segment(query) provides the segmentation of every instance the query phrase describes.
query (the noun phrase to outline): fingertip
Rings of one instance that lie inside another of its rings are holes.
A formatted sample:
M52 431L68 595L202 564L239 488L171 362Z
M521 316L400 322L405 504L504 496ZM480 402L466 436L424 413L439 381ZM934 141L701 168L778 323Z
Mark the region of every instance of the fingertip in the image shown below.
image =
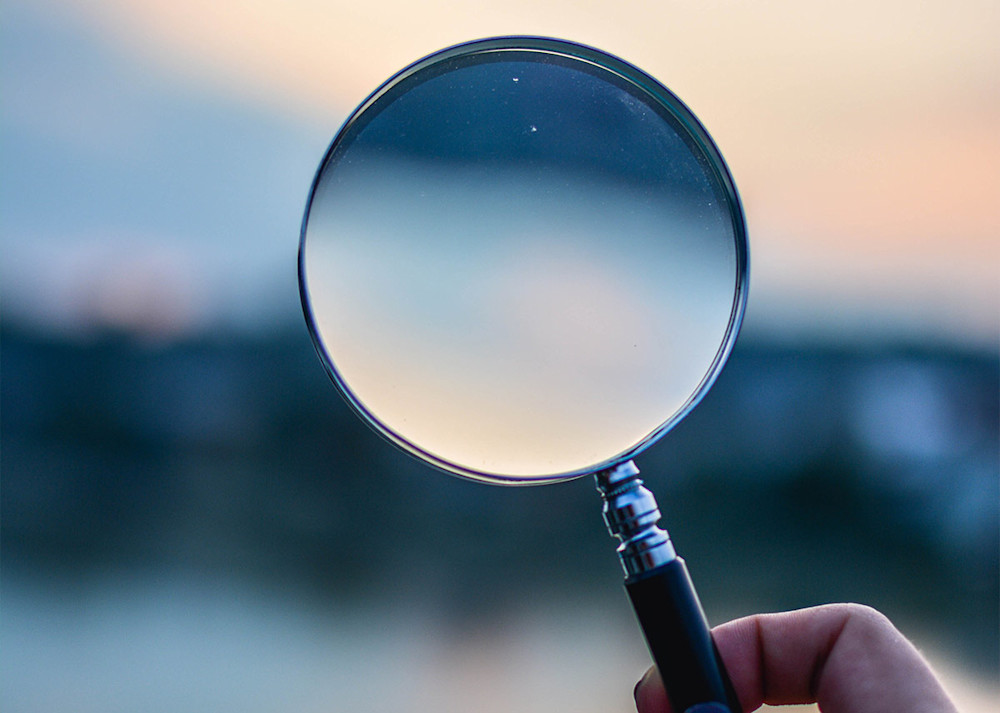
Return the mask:
M638 704L640 694L640 690L649 673L648 669L636 683L633 689L633 697L636 703Z
M658 672L654 666L647 670L634 688L633 693L638 713L671 713L670 707L662 681Z

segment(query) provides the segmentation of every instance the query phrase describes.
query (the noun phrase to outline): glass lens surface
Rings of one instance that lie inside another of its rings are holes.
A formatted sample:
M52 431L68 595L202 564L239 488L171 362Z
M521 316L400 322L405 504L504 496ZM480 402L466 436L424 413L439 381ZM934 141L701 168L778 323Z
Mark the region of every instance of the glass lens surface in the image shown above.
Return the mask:
M474 51L470 49L419 63L386 84L347 123L331 147L317 177L304 224L300 260L303 299L317 345L335 381L362 415L391 440L442 468L468 477L506 482L558 480L589 472L635 453L672 425L709 385L727 352L741 315L745 257L742 217L724 167L681 107L620 71L559 51L512 48Z

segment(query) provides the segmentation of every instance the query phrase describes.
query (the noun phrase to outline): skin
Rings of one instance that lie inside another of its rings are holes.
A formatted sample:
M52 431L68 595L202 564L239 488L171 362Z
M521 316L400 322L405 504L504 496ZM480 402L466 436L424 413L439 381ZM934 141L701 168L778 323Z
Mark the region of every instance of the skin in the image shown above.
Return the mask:
M712 633L744 710L749 713L764 704L774 705L818 703L822 713L958 713L923 656L880 612L858 604L834 604L784 613L755 615L715 627ZM651 667L636 686L635 695L638 713L673 713L656 669Z

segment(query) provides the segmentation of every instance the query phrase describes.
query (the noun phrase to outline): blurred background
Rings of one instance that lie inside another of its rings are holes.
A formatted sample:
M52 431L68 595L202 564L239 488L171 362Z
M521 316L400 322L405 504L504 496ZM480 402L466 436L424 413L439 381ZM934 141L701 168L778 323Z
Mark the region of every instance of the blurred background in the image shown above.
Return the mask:
M743 194L751 236L752 294L744 332L718 384L690 417L639 460L714 624L746 614L852 599L883 609L927 653L966 712L994 710L1000 697L998 638L998 417L1000 82L1000 7L994 2L638 2L368 3L215 0L8 0L0 13L0 271L2 387L2 567L0 577L0 706L8 713L62 711L629 711L632 686L649 662L620 585L620 570L589 480L531 489L502 489L448 478L398 453L362 425L335 393L314 353L298 306L295 261L301 215L315 168L342 120L372 89L405 64L446 45L493 34L538 34L569 38L613 52L657 76L690 106L716 138Z

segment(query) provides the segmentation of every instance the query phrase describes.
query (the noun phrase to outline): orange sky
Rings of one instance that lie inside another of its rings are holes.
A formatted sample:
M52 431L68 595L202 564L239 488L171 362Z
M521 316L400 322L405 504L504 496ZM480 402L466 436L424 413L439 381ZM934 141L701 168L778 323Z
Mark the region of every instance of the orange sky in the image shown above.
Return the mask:
M939 312L938 326L995 338L1000 300L1000 210L997 205L1000 170L1000 4L990 0L938 1L740 2L733 0L617 3L574 0L489 3L439 0L354 3L317 0L48 0L82 19L111 43L160 68L217 91L239 96L334 132L349 110L393 72L424 54L453 43L496 34L542 34L577 40L616 53L661 79L695 110L724 151L745 200L752 243L753 299L777 304L804 290L808 300L858 306L878 300L884 307Z

